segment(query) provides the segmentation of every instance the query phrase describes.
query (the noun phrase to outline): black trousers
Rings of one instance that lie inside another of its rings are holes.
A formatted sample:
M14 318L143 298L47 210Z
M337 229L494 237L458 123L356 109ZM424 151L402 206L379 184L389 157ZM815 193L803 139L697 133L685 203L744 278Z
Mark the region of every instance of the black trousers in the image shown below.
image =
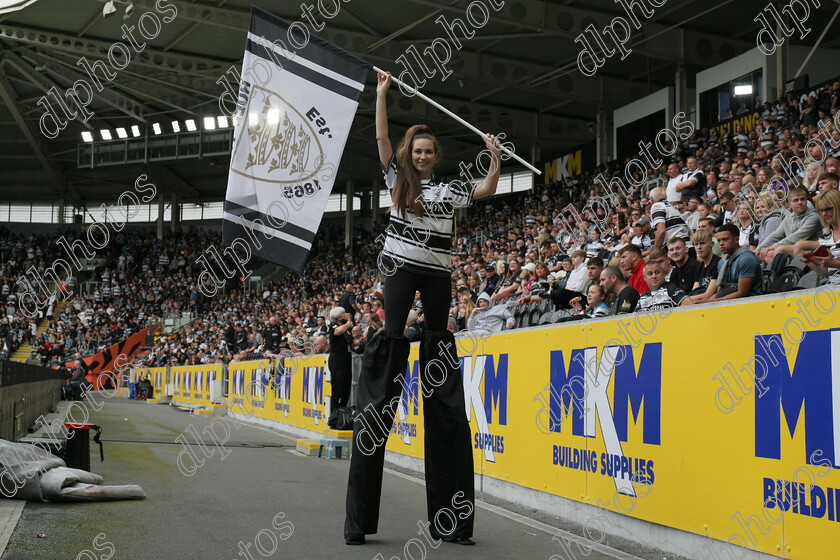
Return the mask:
M408 385L407 366L410 343L402 334L415 291L421 292L427 327L420 345L420 375L418 393L423 395L427 508L430 534L436 538L472 537L474 521L474 475L471 431L465 410L463 383L453 334L445 330L451 289L449 277L432 277L399 271L385 281L385 330L367 343L363 357L363 365L357 393L357 415L354 424L354 437L346 503L345 538L377 533L385 448L404 383Z

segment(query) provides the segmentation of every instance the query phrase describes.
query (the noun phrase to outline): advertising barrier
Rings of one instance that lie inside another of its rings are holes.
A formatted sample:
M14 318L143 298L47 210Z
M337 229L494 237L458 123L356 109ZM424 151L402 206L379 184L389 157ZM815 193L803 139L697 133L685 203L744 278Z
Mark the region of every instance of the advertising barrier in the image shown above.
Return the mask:
M834 313L838 292L825 288L794 297L761 298L745 303L730 303L501 333L488 338L459 339L460 366L464 381L466 411L472 423L475 473L788 559L823 558L840 540L840 344L840 313ZM266 362L230 364L230 410L319 432L326 431L324 355L303 359L294 375L269 375ZM423 458L423 408L416 343L409 358L402 398L386 449L416 458ZM704 558L718 558L710 551Z
M272 371L270 360L250 362L236 362L228 364L228 405L231 412L247 417L274 421L319 433L328 431L326 407L330 392L329 378L326 372L326 355L316 355L308 358L299 358L296 365Z
M208 407L212 405L211 394L211 386L214 381L222 378L222 364L208 364L199 366L182 366L170 368L170 377L172 381L172 403L179 406L198 407ZM155 390L159 387L153 383ZM154 368L165 370L166 368Z

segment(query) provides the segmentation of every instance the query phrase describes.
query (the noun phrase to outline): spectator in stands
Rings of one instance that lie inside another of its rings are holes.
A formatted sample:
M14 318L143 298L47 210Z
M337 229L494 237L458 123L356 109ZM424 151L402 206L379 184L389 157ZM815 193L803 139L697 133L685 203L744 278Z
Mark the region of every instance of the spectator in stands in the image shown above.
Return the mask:
M738 246L738 228L732 224L725 224L719 228L717 235L721 250L724 256L719 264L718 278L711 282L706 292L694 298L694 303L703 303L713 301L720 301L762 294L763 273L759 262L755 255L747 248Z
M667 169L667 176L670 178L666 187L666 195L667 201L673 203L680 202L682 198L680 192L677 188L677 185L681 184L683 180L683 176L678 164L676 163L671 163Z
M802 182L802 186L813 196L818 191L818 186L823 170L822 165L818 162L812 162L807 165L805 169L805 175Z
M318 335L314 340L314 354L326 354L329 350L329 345L326 336L322 335Z
M319 314L316 319L316 326L313 335L315 337L322 336L326 336L329 331L328 326L326 325L324 317Z
M734 216L738 206L735 196L732 192L725 192L720 197L720 211L714 223L716 227L732 222Z
M498 284L496 293L491 297L491 301L497 301L514 295L519 291L522 274L518 260L513 259L508 263L501 263L501 265L506 272Z
M755 251L758 245L764 241L770 234L778 228L782 221L782 213L781 204L775 196L769 192L765 191L759 195L754 204L754 214L758 222L751 236L751 249Z
M504 305L500 305L490 308L490 297L484 292L478 297L478 307L473 310L468 320L467 325L468 331L478 334L489 334L500 332L505 328L510 329L514 328L514 320L513 315L508 307Z
M472 315L472 312L476 307L471 298L467 296L462 296L459 301L459 305L455 317L458 331L466 330L468 318Z
M673 266L669 281L685 293L688 294L700 287L700 280L703 270L703 266L698 259L690 258L689 253L684 241L680 238L672 238L668 244L668 255ZM651 292L655 290L651 286Z
M549 274L547 265L543 262L538 262L535 266L535 279L529 290L526 290L518 301L520 306L535 299L542 299L548 297L551 286L554 281L554 277Z
M589 281L585 264L586 253L582 250L577 250L572 252L571 257L571 270L565 278L565 283L558 283L550 293L550 297L554 305L563 309L569 309L571 299L577 297L582 297Z
M768 263L772 262L776 254L782 253L794 256L794 247L796 242L802 240L810 240L815 241L819 238L820 222L816 212L808 207L808 199L807 192L802 186L789 190L788 197L788 212L784 217L781 224L758 245L756 250L758 257Z
M749 247L751 246L750 240L755 232L755 227L752 218L752 211L747 202L742 202L736 211L736 215L732 223L738 227L739 231L739 246Z
M580 299L574 297L571 301L571 305L573 309L570 313L573 315L581 315L586 318L595 318L608 316L610 312L609 308L605 302L606 296L605 288L598 283L589 286L587 293L587 304L584 309Z
M643 257L648 255L653 246L654 239L651 235L651 222L649 218L644 215L633 224L633 236L629 243L640 247Z
M817 193L813 199L814 204L827 192L830 190L838 190L838 174L831 172L826 172L821 175L819 179Z
M696 230L700 218L708 215L708 211L706 210L704 215L702 215L700 210L703 203L701 198L697 196L692 196L689 200L687 210L682 215L683 220L685 221L691 231Z
M610 315L630 313L636 308L639 298L639 293L631 286L626 283L622 271L618 267L610 266L602 270L600 284L604 289L607 294L611 295L613 299L610 309Z
M654 203L650 210L651 225L656 231L656 237L653 243L654 247L668 248L668 240L678 237L684 240L693 254L693 250L690 239L691 232L680 214L680 212L669 203L665 201L665 190L660 187L657 187L650 191L650 200Z
M639 293L643 293L649 290L644 278L644 262L641 249L635 245L631 244L626 246L619 251L621 269L624 274L623 278L627 279L630 285Z
M479 290L480 293L487 293L490 297L494 292L499 279L496 273L496 268L494 263L488 263L485 267L484 280L483 280Z
M687 203L692 196L701 196L705 193L706 187L706 178L704 172L699 166L695 157L689 157L686 161L688 170L675 185L675 189L680 195L680 201ZM668 198L667 202L675 202ZM665 192L662 197L665 198Z
M422 339L423 331L422 324L418 322L418 313L414 310L410 310L408 316L404 336L411 342L417 342Z
M468 277L469 288L471 292L474 296L473 301L477 303L477 295L481 292L480 288L482 281L480 274L476 272L472 272Z
M600 281L600 274L604 267L604 261L599 257L595 257L587 261L587 283L586 292L588 295L588 288L593 284L599 285Z
M693 296L705 294L711 282L717 278L720 257L713 253L714 244L712 234L708 231L704 229L699 229L694 235L692 239L694 245L697 253L697 261L701 266L700 273L698 279L699 286L690 291L689 295Z
M521 273L520 286L517 290L514 295L521 296L527 291L529 291L536 279L535 273L536 265L532 262L527 262L522 268Z
M601 250L605 248L604 244L601 240L601 234L599 230L596 229L592 231L590 239L585 246L585 254L586 258L593 258L598 256Z
M817 210L822 228L822 234L816 242L803 240L796 243L795 255L805 251L812 251L821 246L826 247L832 255L826 257L813 256L806 260L808 266L815 270L823 277L828 277L829 281L834 284L840 283L840 242L840 191L834 189L823 195L817 203Z
M587 270L585 264L586 256L586 252L582 250L576 250L571 253L571 259L572 269L568 276L566 283L566 290L580 294L584 288L587 280Z
M644 293L640 295L636 311L649 311L688 305L692 303L690 299L683 290L672 283L665 280L665 275L659 262L655 261L651 261L646 264L644 268L645 279L650 289Z
M648 262L658 262L665 277L666 282L670 281L672 270L671 262L666 250L661 248L654 248L651 252L648 258Z

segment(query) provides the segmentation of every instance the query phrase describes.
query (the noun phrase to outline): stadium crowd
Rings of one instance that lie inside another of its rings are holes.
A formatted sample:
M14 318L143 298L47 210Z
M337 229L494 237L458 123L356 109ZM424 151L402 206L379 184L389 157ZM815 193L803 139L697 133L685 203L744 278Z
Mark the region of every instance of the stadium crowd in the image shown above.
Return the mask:
M625 173L632 156L532 190L477 202L460 221L452 246L452 297L450 329L494 332L519 325L517 310L543 301L544 324L623 313L751 296L781 289L772 279L796 269L792 287L812 269L814 282L840 282L840 193L838 187L840 144L840 83L834 83L800 106L794 97L758 105L762 122L750 131L739 127L732 132L702 129L665 147L660 165ZM260 291L244 288L235 277L212 299L195 287L200 268L195 259L210 245L220 245L219 233L193 229L158 240L150 232L116 236L101 253L103 260L89 286L69 285L74 294L67 308L36 338L34 324L16 306L21 287L17 281L32 265L41 273L59 253L53 236L3 234L0 254L0 351L10 355L23 341L33 344L33 361L51 364L67 362L77 351L88 356L166 316L190 311L196 320L179 331L156 340L143 360L149 366L228 362L276 354L284 350L298 354L328 351L337 308L347 310L353 325L342 334L352 352L362 352L369 335L382 327L382 273L377 269L378 238L388 224L379 224L370 232L357 226L346 249L340 227L323 225L304 272L267 283ZM419 297L406 329L410 337L418 339L424 324Z

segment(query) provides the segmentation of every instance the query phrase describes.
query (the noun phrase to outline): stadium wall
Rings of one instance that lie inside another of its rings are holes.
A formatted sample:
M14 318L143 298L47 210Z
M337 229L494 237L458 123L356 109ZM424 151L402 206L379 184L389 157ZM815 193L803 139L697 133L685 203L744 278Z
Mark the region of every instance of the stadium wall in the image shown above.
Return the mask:
M506 332L487 338L460 339L460 367L464 378L466 410L471 419L477 488L581 523L599 521L599 529L691 558L760 558L766 555L795 559L823 558L840 539L840 326L840 314L835 311L839 292L827 287L791 296L762 296L743 303L733 302ZM301 359L271 386L267 361L229 364L229 413L235 417L300 433L325 433L329 384L324 355ZM423 406L415 379L418 375L417 344L412 348L403 396L387 447L391 462L419 468L423 457Z

